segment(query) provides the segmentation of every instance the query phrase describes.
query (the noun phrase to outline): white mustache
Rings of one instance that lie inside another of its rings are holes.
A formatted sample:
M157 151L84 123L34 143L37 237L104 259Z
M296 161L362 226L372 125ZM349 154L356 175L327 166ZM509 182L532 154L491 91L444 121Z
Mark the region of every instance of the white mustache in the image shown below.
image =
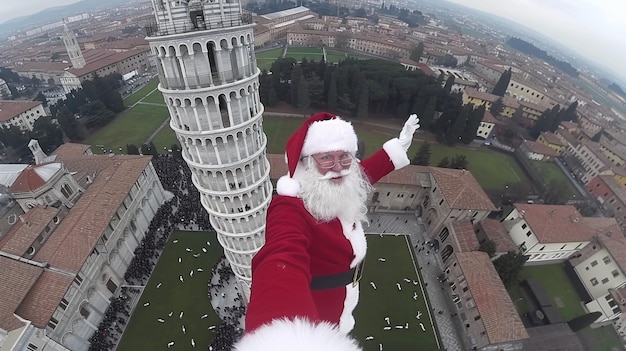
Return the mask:
M352 172L348 169L338 172L330 171L327 172L327 173L317 179L324 180L329 180L329 179L341 177L349 175Z

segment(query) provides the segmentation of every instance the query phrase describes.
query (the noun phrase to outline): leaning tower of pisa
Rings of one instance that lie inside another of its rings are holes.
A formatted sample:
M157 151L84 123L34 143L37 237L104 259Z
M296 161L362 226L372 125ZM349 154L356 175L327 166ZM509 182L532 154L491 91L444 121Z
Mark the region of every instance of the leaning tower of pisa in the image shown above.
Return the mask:
M266 138L262 126L263 106L260 101L258 76L260 72L256 66L252 17L243 13L238 0L152 0L155 20L146 26L149 44L156 59L160 82L159 86L170 113L170 126L175 132L182 147L182 154L192 173L192 181L201 194L200 200L210 217L211 224L215 230L245 298L249 299L251 279L251 259L264 243L265 225L265 213L272 195L272 187L269 177L269 163L266 157Z

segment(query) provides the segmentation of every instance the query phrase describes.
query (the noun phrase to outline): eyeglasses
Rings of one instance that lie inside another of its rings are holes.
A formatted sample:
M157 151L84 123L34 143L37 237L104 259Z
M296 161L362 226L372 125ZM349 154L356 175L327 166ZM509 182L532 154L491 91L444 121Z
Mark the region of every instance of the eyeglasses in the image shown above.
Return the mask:
M342 153L337 156L330 154L310 155L316 162L320 168L325 169L330 169L336 166L337 162L343 167L349 166L352 162L353 158L352 154L348 153Z

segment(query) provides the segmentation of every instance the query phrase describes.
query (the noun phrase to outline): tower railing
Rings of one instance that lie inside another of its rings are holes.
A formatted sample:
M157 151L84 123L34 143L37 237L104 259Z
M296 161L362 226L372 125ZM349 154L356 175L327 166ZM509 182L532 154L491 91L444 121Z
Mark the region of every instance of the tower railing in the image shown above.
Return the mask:
M159 76L161 84L164 88L173 90L192 89L197 89L212 86L231 83L251 76L256 72L256 68L251 65L238 66L236 70L225 70L209 74L186 75L173 78Z
M221 17L219 21L209 20L203 20L199 18L188 22L174 23L170 22L162 23L157 23L156 20L152 20L145 24L145 29L148 37L163 36L186 33L198 31L234 27L253 23L252 19L252 15L248 13L242 14L225 14L225 18Z

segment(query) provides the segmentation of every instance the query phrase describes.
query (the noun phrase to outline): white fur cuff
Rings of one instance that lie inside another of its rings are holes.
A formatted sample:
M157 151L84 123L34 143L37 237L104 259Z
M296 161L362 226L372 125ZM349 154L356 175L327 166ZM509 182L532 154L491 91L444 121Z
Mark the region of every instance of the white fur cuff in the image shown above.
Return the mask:
M283 319L275 320L270 323L263 326L250 333L245 334L243 338L233 346L235 351L291 351L295 350L302 351L358 351L362 350L356 341L344 333L340 332L337 327L327 322L318 323L314 323L302 318L297 318L293 320L285 318Z
M409 160L406 152L402 146L397 138L392 138L394 139L389 140L383 144L383 148L390 158L394 166L395 170L400 169L410 164L410 160Z

